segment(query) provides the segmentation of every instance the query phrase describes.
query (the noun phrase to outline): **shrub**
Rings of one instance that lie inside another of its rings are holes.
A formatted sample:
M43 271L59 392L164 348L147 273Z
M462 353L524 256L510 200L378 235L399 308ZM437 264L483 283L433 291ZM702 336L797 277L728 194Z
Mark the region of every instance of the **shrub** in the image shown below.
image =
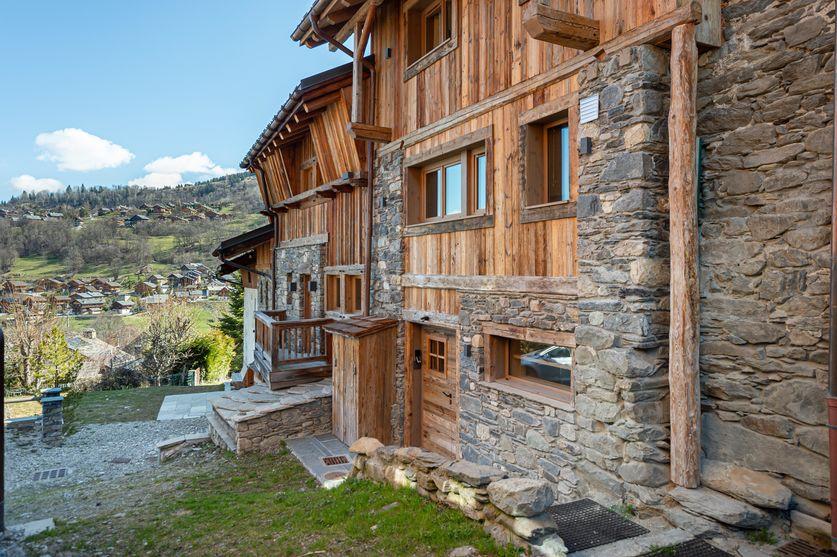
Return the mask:
M190 350L192 357L190 361L193 367L204 369L203 382L218 382L228 377L236 350L236 343L232 338L218 331L213 331L202 336L198 337L191 343Z

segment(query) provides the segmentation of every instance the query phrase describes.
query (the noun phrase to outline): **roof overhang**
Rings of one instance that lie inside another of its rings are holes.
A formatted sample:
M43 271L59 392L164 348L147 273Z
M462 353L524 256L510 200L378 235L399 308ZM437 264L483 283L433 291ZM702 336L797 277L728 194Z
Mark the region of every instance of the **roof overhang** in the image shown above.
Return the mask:
M250 251L241 255L219 265L217 274L222 276L232 274L240 270L241 267L252 268L256 263L256 255L254 251Z
M234 258L252 251L258 246L269 241L273 238L273 225L269 224L223 241L212 253L213 256L222 259L229 259Z

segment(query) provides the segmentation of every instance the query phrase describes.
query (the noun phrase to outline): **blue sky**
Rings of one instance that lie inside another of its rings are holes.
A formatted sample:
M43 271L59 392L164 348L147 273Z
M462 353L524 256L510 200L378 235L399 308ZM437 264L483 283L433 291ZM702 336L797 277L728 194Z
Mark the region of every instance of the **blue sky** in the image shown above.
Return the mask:
M307 0L145 0L138 2L105 0L4 1L0 14L0 201L19 193L21 187L55 189L68 185L161 184L177 180L190 181L236 169L243 155L301 78L349 61L344 54L300 47L290 40L290 34L311 3Z

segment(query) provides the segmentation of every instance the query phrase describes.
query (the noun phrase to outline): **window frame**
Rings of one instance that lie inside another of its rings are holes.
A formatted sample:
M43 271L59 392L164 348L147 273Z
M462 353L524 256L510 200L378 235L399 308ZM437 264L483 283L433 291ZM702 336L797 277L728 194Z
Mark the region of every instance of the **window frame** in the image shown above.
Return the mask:
M573 333L521 327L491 323L487 323L483 326L485 359L485 383L514 392L528 398L537 398L565 404L572 404L575 396L575 353L576 345ZM573 361L571 365L569 387L552 386L543 382L511 375L509 359L511 355L510 341L526 341L547 344L569 348L573 351ZM497 364L502 358L504 365Z
M354 272L342 271L327 271L324 273L325 281L325 311L328 313L346 317L359 315L362 313L363 297L363 274ZM353 282L356 290L354 293L355 298L359 297L356 309L353 304L349 305L349 298L351 294L349 286L349 282ZM337 286L337 307L333 306L335 283Z
M489 126L433 148L422 153L405 158L403 168L404 174L403 179L406 186L405 209L407 215L405 232L408 236L448 231L493 227L493 201L494 173L492 139L493 126ZM447 187L445 172L441 171L442 183L437 193L442 197L441 216L427 218L427 197L426 175L432 172L460 163L462 178L460 212L445 216ZM476 158L485 155L485 207L477 210L478 177Z
M521 149L519 174L520 178L520 223L527 223L575 217L579 167L579 159L577 146L579 130L578 105L578 95L574 93L543 104L523 113L519 117L519 124ZM568 129L569 169L569 198L551 202L548 201L548 139L546 130L566 122ZM540 201L536 203L531 202L534 192Z
M454 50L458 44L458 28L459 0L408 0L402 8L402 19L404 42L404 59L406 67L404 71L404 82L410 79ZM427 26L427 15L439 9L441 37L440 43L428 49L426 32ZM450 15L446 8L449 2L450 8Z

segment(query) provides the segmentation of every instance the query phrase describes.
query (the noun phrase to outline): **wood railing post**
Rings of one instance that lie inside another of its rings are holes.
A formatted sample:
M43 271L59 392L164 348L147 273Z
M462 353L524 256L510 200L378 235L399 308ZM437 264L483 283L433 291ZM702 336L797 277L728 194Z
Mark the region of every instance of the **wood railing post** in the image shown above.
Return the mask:
M696 132L697 60L694 23L686 23L673 28L671 39L671 99L669 117L669 186L670 218L670 306L669 361L671 450L671 481L680 486L696 489L700 483L700 393L699 370L699 289L698 276Z

